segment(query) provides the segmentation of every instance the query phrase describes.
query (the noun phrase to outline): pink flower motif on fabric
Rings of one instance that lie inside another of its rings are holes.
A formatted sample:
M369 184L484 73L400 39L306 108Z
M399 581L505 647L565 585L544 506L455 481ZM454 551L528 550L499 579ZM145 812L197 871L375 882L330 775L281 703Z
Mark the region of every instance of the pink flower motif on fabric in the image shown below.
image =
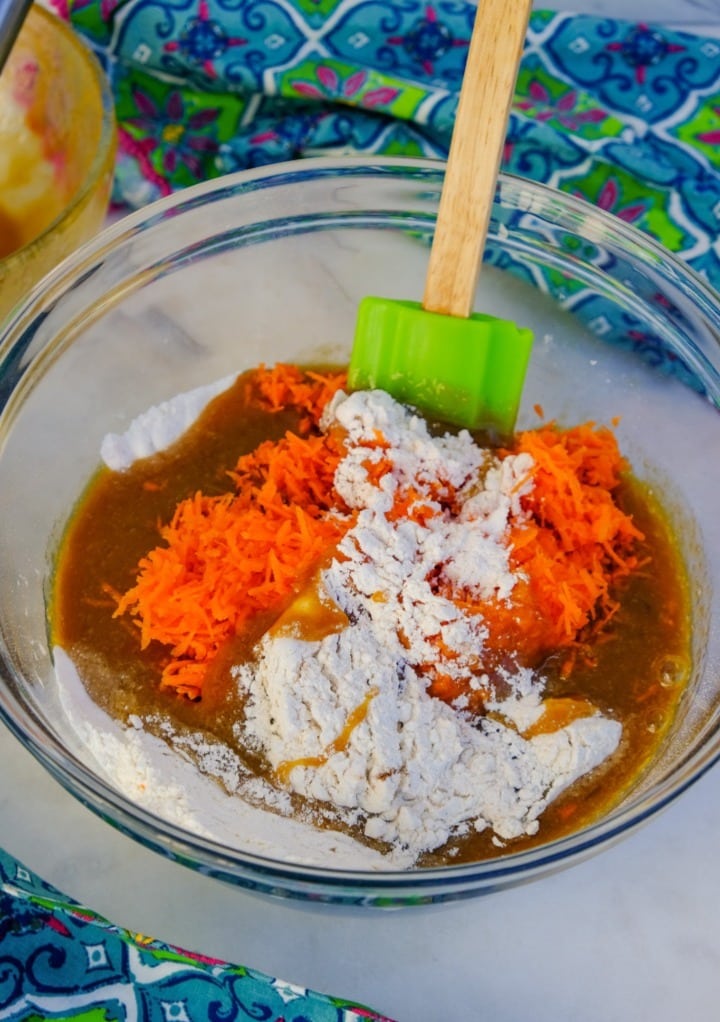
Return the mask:
M371 108L391 103L399 93L398 89L384 87L362 91L368 80L368 73L362 70L353 72L344 78L333 68L328 65L319 65L316 70L316 77L318 84L302 80L295 80L290 83L295 91L302 96L316 100L331 99L348 102L354 101L360 105Z
M719 128L706 132L699 133L696 138L702 142L709 145L720 145L720 126ZM720 120L720 106L715 106L712 108L714 113Z
M218 108L204 108L188 114L181 92L173 91L167 97L162 108L148 95L136 87L132 95L139 116L128 118L127 122L149 136L140 143L133 140L133 154L141 164L145 174L150 160L150 154L160 147L161 153L162 170L167 174L173 174L181 163L197 178L203 177L203 157L217 152L217 142L211 130L218 117ZM152 180L160 187L160 181L153 176ZM138 146L142 146L143 152L138 151ZM126 139L123 144L129 144Z
M647 212L648 204L639 202L622 206L617 205L622 201L620 186L615 178L609 177L602 187L594 203L600 209L610 213L627 223L631 223L639 219ZM579 198L588 198L577 190L573 194Z
M585 124L594 124L605 120L608 115L603 109L596 107L579 111L575 109L578 103L578 92L571 88L554 101L546 87L540 82L534 80L528 85L527 98L517 100L514 105L517 110L532 113L534 119L540 122L555 120L571 131L577 131Z

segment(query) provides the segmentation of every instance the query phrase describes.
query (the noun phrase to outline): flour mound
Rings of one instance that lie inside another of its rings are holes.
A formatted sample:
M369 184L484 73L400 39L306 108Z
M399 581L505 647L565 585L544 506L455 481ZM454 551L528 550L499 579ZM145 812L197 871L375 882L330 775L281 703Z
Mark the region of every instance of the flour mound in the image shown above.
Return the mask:
M622 725L599 714L574 721L553 733L524 738L520 732L542 712L543 679L526 668L509 665L490 679L477 672L489 630L482 616L468 614L443 592L450 586L468 590L481 599L509 601L518 578L511 569L506 535L510 517L521 518L521 498L530 485L531 458L526 454L499 459L475 443L469 433L432 437L425 422L382 392L338 393L326 411L322 427L344 431L347 451L335 474L335 490L358 516L320 580L320 596L334 602L347 616L348 627L313 642L287 631L270 632L259 642L256 659L233 670L245 702L244 718L236 724L238 740L259 751L290 788L308 799L359 815L366 836L417 857L446 843L452 836L488 828L502 841L537 832L541 812L567 787L611 755L619 743ZM428 664L453 678L488 687L493 718L471 719L461 702L451 706L428 693ZM391 513L398 494L411 492L423 514L401 518ZM373 466L385 466L378 479Z
M111 470L120 471L128 468L138 459L150 456L166 449L192 425L212 399L230 387L236 377L227 377L176 395L168 400L150 408L134 419L122 434L110 433L103 438L101 446L101 459Z

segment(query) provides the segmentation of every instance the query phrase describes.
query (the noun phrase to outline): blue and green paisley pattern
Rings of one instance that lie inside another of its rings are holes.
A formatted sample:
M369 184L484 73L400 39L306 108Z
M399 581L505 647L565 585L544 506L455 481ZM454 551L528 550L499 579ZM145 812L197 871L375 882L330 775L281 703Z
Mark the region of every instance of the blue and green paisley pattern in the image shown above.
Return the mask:
M112 78L122 136L115 199L135 207L180 187L230 171L308 155L350 153L443 156L447 151L475 7L460 0L97 0L55 0L100 55ZM504 164L507 169L586 198L652 234L714 280L720 279L720 259L715 242L720 224L720 41L616 20L537 11L532 15L508 133Z
M0 849L0 1019L4 1022L42 1022L55 1019L65 1022L207 1022L212 1018L230 1022L253 1019L263 1022L392 1022L386 1017L346 1000L322 995L267 976L240 965L232 965L173 947L157 940L124 930L77 904L28 871L22 864Z
M97 52L112 79L121 133L114 200L134 208L188 185L232 171L306 156L351 154L445 157L476 7L467 0L53 0ZM504 168L587 200L645 232L682 257L717 288L720 281L720 40L605 18L535 11L531 18L505 145ZM654 336L633 337L612 309L577 308L573 310L588 323L604 322L604 337L628 345L672 372L684 370ZM562 301L565 295L549 274L532 282ZM524 268L507 264L508 271L521 274Z

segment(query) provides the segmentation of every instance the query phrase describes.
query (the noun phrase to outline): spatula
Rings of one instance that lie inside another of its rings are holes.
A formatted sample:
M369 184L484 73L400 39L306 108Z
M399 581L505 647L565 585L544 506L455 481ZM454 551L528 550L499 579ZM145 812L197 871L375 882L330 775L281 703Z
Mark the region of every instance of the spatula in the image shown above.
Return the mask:
M17 37L33 0L0 0L0 74L5 64Z
M350 389L382 389L435 419L507 437L514 429L532 343L532 331L505 320L472 311L509 116L532 0L480 0L470 43L431 250L422 304L405 300L368 297L360 302L349 372Z

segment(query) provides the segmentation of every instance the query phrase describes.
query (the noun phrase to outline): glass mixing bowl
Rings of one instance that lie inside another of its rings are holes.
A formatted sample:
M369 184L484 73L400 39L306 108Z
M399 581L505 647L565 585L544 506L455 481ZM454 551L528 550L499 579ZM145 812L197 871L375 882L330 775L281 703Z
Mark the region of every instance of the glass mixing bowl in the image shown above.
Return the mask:
M32 286L64 257L100 230L107 210L114 168L115 140L114 104L109 84L94 55L67 24L37 4L31 8L0 78L0 321Z
M368 293L419 299L442 179L442 165L425 161L347 158L282 165L220 179L160 202L108 229L53 272L15 314L0 339L0 559L1 715L14 734L69 791L111 823L146 845L207 874L263 892L354 904L399 905L470 896L539 878L601 850L657 813L713 764L720 753L720 491L715 476L720 457L720 304L712 291L681 262L624 223L551 189L507 176L499 182L476 308L532 326L536 336L518 424L536 425L536 405L563 424L620 418L617 437L639 476L660 492L677 525L677 538L691 578L694 663L692 677L673 726L654 762L619 806L594 825L548 845L464 866L390 871L305 865L298 860L290 833L277 846L223 845L159 811L149 811L123 793L121 781L103 773L67 716L48 638L47 601L54 553L68 514L97 466L103 435L122 431L137 414L170 396L265 361L344 362L349 357L358 300Z

